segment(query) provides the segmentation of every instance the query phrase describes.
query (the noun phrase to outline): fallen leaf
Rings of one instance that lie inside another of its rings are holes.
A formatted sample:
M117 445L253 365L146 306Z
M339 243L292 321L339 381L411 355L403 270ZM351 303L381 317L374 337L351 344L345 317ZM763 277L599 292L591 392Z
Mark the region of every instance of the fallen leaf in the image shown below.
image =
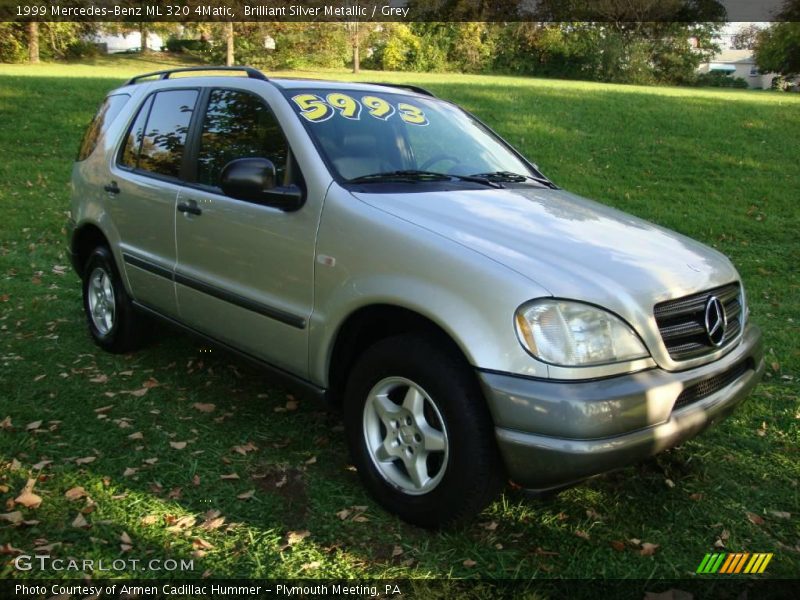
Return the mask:
M196 402L191 406L195 409L201 412L205 413L209 413L215 411L215 404L211 403L202 403Z
M192 479L192 484L195 486L199 486L201 482L200 477L196 474L195 474Z
M187 442L186 441L182 441L172 442L172 441L168 443L172 448L180 450L185 448L187 446Z
M340 511L336 512L337 518L338 516L340 520L345 520L351 513L352 512L348 509L343 509Z
M222 474L219 479L226 480L237 480L239 479L239 475L235 473L230 473L232 474Z
M95 409L94 410L95 413L100 414L105 413L109 411L113 408L114 405L107 405L102 407Z
M24 521L24 517L20 511L15 511L7 513L0 514L0 520L2 520L10 523L13 525L18 525Z
M40 420L29 423L26 427L26 431L30 431L38 429L41 425L43 421Z
M36 483L36 478L31 479L28 479L26 483L18 497L14 499L15 503L20 504L28 508L38 508L42 502L42 498L32 492Z
M123 473L123 477L128 477L132 476L137 473L138 469L129 467L125 469Z
M223 525L226 519L224 516L217 516L213 518L207 518L200 526L201 529L209 531L217 529Z
M89 464L95 461L97 457L95 456L86 456L88 457L84 457L76 459L75 458L75 462L78 466L79 465Z
M167 531L173 532L177 532L189 529L194 526L196 522L196 518L191 515L187 515L174 520L173 524L171 526L167 527Z
M289 400L285 405L285 409L288 411L296 411L299 405L298 401L294 400Z
M93 383L107 383L109 379L107 375L103 374L100 375L90 379L89 381Z
M723 529L719 536L723 541L727 541L730 537L730 533L727 529Z
M72 523L72 527L77 528L88 528L89 526L88 522L84 517L82 513L79 512L75 518Z
M576 536L581 538L582 539L587 540L591 539L589 533L582 530L576 530L575 533Z
M463 566L470 568L477 566L477 562L471 559L467 559L462 562Z
M618 540L614 540L610 542L610 543L613 549L620 552L625 550L625 543L621 541Z
M151 465L151 466L156 464L158 462L158 458L156 457L152 457L154 458L145 459L142 461L146 464Z
M151 389L160 385L158 381L154 378L151 377L146 381L142 384L144 388L149 389Z
M701 493L694 493L689 496L689 498L694 501L699 501L703 499L704 497L705 496Z
M49 460L43 460L33 465L32 468L35 470L39 470L43 469L43 468L48 465L53 463Z
M180 499L182 496L182 488L178 487L174 487L168 494L167 497L169 499Z
M368 522L369 518L363 515L357 515L352 518L353 523L354 522Z
M159 518L157 515L147 515L143 517L142 517L140 521L142 525L147 526L152 525L158 522Z
M667 478L666 480L665 478L665 483L668 487L673 488L675 487L675 484L671 479Z
M4 543L0 548L0 554L7 555L11 555L22 554L24 551L14 547L9 543Z
M310 535L310 530L303 530L301 531L289 531L287 535L287 546L293 546L299 543Z
M120 541L124 544L131 546L134 544L128 534L127 534L124 530L120 536Z
M253 489L238 495L237 494L237 498L241 500L247 500L251 499L254 495L255 493L255 489Z
M316 463L317 461L317 457L315 456L313 456L304 462L307 465L312 465Z
M777 518L782 519L790 519L791 517L791 513L783 511L770 511L770 514Z
M405 552L404 551L402 547L396 544L393 548L392 553L392 557L396 557L401 555Z
M85 490L82 486L76 486L65 492L65 497L69 500L73 501L87 496L87 492Z
M209 550L215 548L212 544L205 540L201 538L193 538L192 544L195 549L202 550Z
M129 391L125 391L122 393L126 393L134 396L135 397L141 397L145 395L148 391L148 387L143 387L143 388L136 390Z
M651 556L655 554L657 550L660 546L659 544L654 544L646 542L641 545L640 555L645 556Z
M308 563L303 563L305 564L301 565L301 570L313 570L318 568L322 565L321 561L316 560Z
M130 440L142 440L144 437L142 433L143 432L134 432L126 437Z
M588 518L594 520L598 521L603 520L603 517L593 509L591 508L586 510L586 514Z
M498 528L498 523L494 521L491 522L482 524L480 526L488 531L494 531Z
M759 526L764 524L765 522L763 518L756 514L755 513L747 512L746 514L749 521L755 525Z
M248 442L243 445L234 446L232 450L237 453L242 454L240 455L245 455L250 452L255 451L258 449L252 442Z

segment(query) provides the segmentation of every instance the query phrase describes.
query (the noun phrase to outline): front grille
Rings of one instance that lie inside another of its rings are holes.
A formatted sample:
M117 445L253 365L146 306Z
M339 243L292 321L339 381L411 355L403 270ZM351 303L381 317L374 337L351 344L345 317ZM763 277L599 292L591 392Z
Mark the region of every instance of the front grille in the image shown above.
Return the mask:
M685 297L660 303L654 307L654 315L665 345L672 359L677 360L685 360L709 354L729 344L738 337L742 329L742 305L740 284L736 282ZM705 314L706 304L710 296L716 296L723 304L727 319L727 326L724 338L720 347L713 345L708 337L705 326Z
M677 399L673 407L673 411L682 408L707 397L715 393L729 385L738 379L748 371L754 369L753 359L749 358L739 362L726 371L703 380L683 390Z

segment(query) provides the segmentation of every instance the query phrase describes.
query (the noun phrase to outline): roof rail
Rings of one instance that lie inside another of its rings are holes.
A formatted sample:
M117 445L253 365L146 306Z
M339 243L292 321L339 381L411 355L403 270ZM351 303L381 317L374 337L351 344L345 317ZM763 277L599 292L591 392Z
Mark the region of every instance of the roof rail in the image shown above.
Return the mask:
M398 84L382 82L362 82L369 85L375 85L403 89L414 92L424 95L432 97L437 97L433 93L426 89L419 86L404 84Z
M247 77L266 81L268 79L260 70L247 66L205 66L201 67L185 67L165 70L152 72L133 77L124 85L130 85L135 84L144 79L156 77L160 80L165 80L175 73L192 72L219 71L235 71L247 73Z

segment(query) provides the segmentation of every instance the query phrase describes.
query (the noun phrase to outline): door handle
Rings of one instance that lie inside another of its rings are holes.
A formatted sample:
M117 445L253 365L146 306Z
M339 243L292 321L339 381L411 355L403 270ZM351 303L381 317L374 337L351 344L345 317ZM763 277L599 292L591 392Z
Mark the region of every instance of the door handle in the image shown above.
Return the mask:
M104 190L109 193L112 194L119 194L121 191L116 182L117 181L112 181L111 183L104 186Z
M179 212L191 214L196 215L202 215L202 211L197 205L196 201L192 200L189 200L188 203L181 202L177 205L177 209Z

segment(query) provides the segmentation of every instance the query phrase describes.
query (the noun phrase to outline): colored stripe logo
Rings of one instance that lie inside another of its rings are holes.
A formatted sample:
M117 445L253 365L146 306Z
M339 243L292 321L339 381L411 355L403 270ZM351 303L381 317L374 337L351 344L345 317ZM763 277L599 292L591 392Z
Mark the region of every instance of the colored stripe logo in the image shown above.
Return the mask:
M763 573L773 556L773 553L711 553L705 555L695 573L706 574L758 574Z

